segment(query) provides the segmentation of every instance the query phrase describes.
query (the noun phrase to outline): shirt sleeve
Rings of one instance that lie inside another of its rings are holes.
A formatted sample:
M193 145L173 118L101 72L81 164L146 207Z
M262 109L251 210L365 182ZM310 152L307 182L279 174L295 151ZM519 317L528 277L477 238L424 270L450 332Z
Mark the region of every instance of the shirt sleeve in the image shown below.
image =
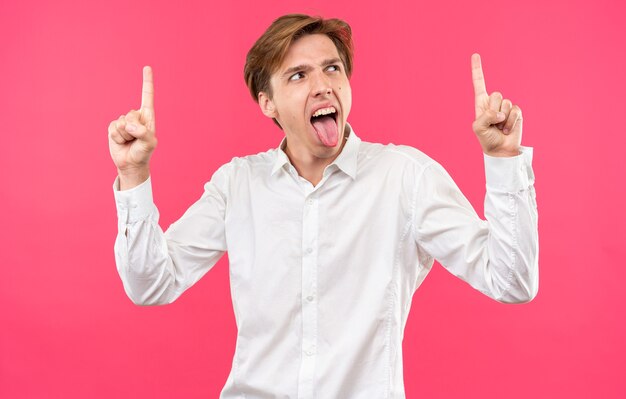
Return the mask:
M484 207L486 221L479 218L469 202L442 166L434 162L424 168L419 176L414 198L414 227L416 243L437 260L449 271L489 297L504 303L523 303L532 300L538 292L538 218L532 166L532 148L523 146L518 157L498 158L484 155L486 179L486 193Z
M115 179L113 187L118 217L118 231L114 248L117 269L127 294L134 303L142 305L155 305L171 303L214 266L226 250L224 217L226 206L226 198L224 194L226 178L221 167L213 176L210 182L206 183L201 198L190 207L179 220L172 224L164 234L159 224L159 212L153 201L151 179L129 190L119 191L119 177Z

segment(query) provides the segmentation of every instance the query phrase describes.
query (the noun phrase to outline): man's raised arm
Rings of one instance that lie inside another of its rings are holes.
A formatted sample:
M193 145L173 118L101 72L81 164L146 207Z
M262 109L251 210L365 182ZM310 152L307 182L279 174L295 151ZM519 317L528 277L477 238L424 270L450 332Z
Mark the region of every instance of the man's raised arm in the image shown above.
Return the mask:
M153 201L149 164L150 158L156 146L153 73L151 67L144 67L141 106L139 111L133 110L111 122L108 129L110 152L118 173L113 186L118 216L118 232L115 243L115 257L118 271L127 294L134 303L144 305L166 304L172 302L213 267L226 250L224 227L224 215L226 204L225 189L228 180L223 168L217 171L210 182L206 184L202 197L188 209L186 213L164 233L159 225L159 213Z
M476 116L473 127L484 153L486 179L485 214L487 221L481 220L449 175L439 164L435 163L424 169L419 179L417 194L414 200L416 210L414 223L417 243L452 273L489 297L504 303L521 303L531 301L538 292L538 244L537 211L532 166L532 148L521 147L522 125L521 109L507 100L497 91L488 96L479 55L473 54L471 60Z

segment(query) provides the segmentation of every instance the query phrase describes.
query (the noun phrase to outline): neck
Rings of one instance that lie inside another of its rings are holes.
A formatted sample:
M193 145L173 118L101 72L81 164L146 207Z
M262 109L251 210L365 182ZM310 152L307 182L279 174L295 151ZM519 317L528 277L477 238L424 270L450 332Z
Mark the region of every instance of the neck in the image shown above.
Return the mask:
M284 150L290 161L300 176L310 182L315 187L322 179L325 168L333 162L340 154L346 142L345 134L341 141L339 151L331 157L325 158L318 157L306 151L299 151L293 149L288 143Z

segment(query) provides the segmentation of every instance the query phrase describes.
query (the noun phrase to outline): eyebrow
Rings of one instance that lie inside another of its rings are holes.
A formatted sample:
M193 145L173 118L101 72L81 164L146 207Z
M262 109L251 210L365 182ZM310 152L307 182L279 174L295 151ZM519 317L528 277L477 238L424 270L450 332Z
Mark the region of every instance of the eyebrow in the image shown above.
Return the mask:
M282 77L284 77L293 73L300 71L308 71L312 69L311 65L306 64L302 64L300 65L294 66L287 69L282 73ZM333 64L337 64L338 63L342 64L342 62L340 58L333 58L331 59L327 59L323 61L320 65L323 67Z

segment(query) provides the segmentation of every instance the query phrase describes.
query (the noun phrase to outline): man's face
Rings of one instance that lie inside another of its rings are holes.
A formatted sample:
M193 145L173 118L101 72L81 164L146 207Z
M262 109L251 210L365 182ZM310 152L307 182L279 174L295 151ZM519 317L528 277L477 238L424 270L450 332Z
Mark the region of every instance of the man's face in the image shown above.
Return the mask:
M267 93L260 92L259 103L265 115L277 119L286 134L288 153L302 159L320 158L324 159L336 157L342 149L343 135L351 105L351 88L342 62L335 46L329 37L323 34L312 34L301 37L290 46L282 63L269 79L274 96L270 99Z

